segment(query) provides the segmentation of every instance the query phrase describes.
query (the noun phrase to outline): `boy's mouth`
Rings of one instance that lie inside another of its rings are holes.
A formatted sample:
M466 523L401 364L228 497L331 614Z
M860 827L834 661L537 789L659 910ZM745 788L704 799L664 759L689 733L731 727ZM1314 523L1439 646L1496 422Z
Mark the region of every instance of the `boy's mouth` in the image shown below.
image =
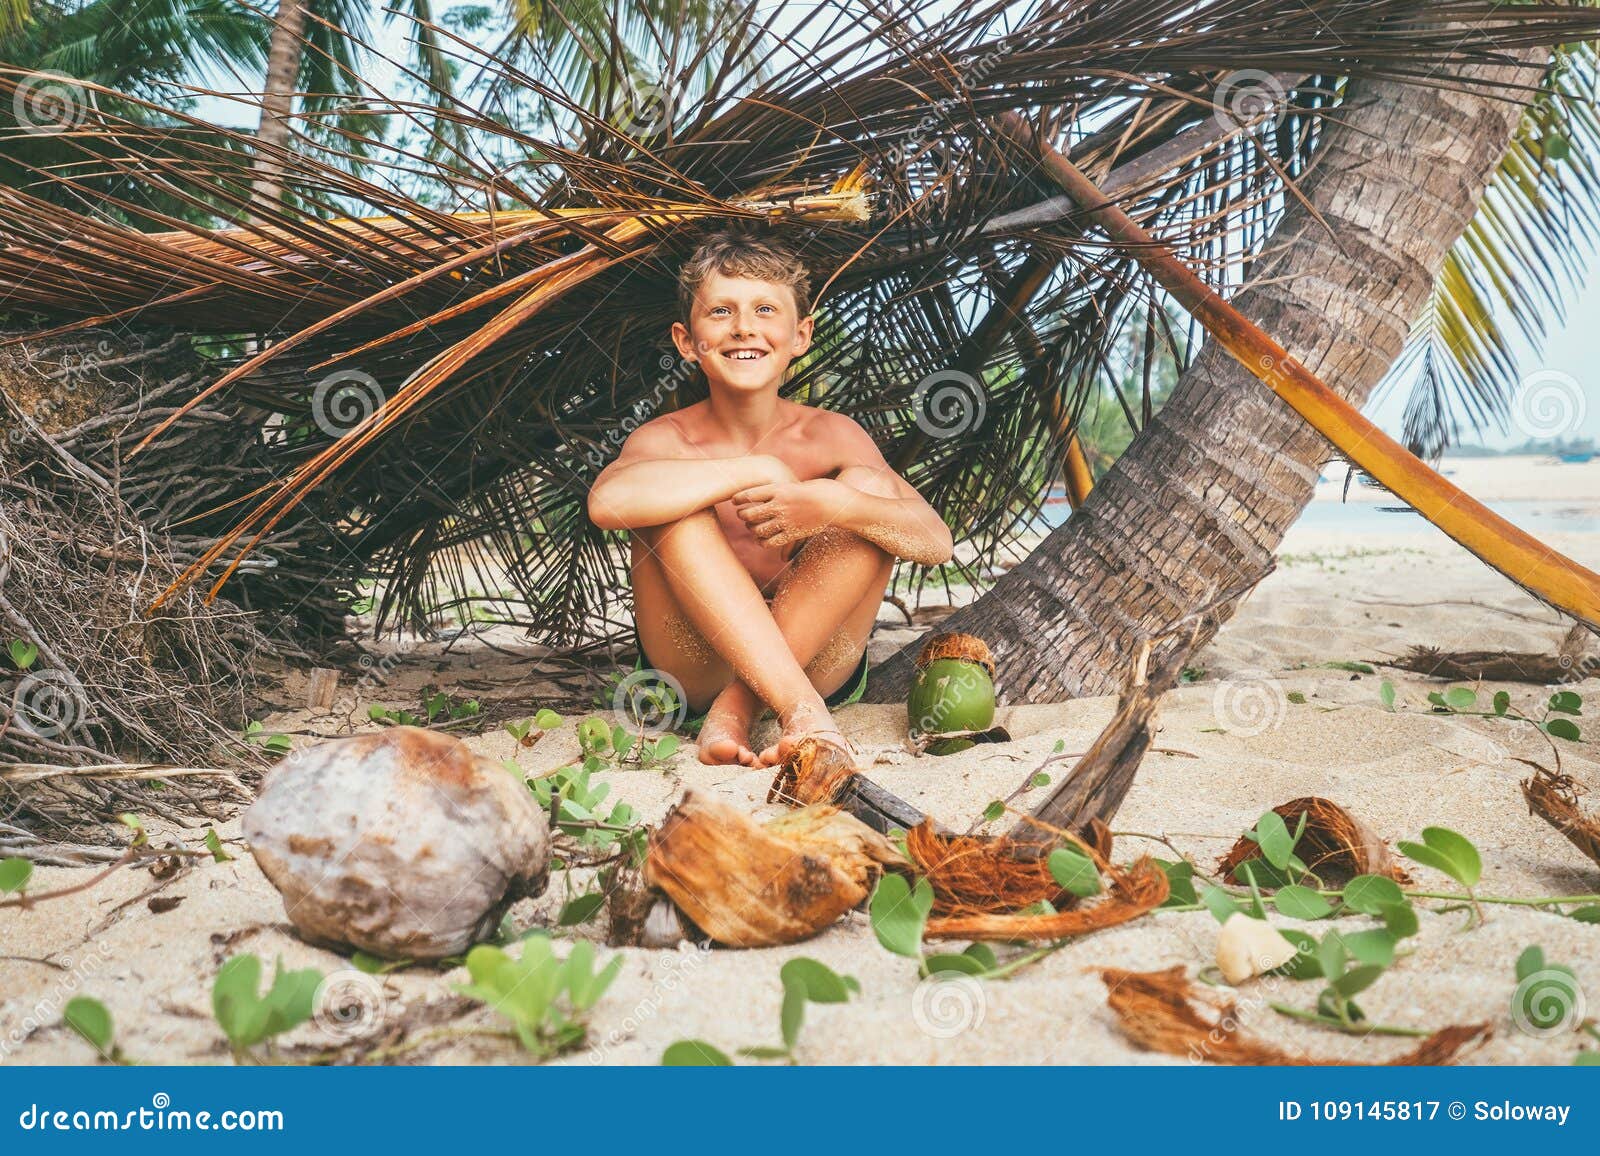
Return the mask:
M748 348L722 351L721 355L724 359L743 362L758 361L769 355L763 350Z

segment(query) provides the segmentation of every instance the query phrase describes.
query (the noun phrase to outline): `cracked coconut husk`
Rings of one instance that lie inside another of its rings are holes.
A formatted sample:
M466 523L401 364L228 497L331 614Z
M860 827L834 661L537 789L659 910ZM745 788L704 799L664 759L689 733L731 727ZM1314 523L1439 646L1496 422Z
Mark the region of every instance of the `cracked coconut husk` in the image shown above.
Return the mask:
M1529 760L1518 759L1535 769L1535 774L1520 785L1531 811L1549 823L1595 864L1600 865L1600 820L1583 813L1578 801L1583 792L1574 779L1558 769L1553 771Z
M929 880L934 892L934 916L992 915L1018 912L1043 900L1059 908L1077 904L1076 897L1062 889L1048 870L1047 849L1036 843L1015 841L1011 838L945 834L927 822L907 832L906 848L918 871ZM1110 830L1097 819L1091 821L1092 839L1086 844L1073 837L1072 841L1090 853L1099 871L1106 872L1111 851Z
M840 745L807 735L795 744L777 770L768 791L767 802L780 802L793 806L835 803L847 789L857 770L852 754Z
M715 942L734 948L789 944L815 934L866 899L885 868L910 869L910 865L887 839L836 807L817 805L760 826L751 816L690 789L652 834L644 871L644 880L666 894L692 922Z
M999 941L1068 938L1129 922L1160 906L1171 894L1165 872L1146 856L1124 870L1106 866L1101 873L1109 883L1107 896L1099 901L1050 914L972 914L930 919L924 928L925 939L958 939Z
M939 660L952 659L974 663L985 668L992 681L996 675L996 665L987 644L981 639L973 635L964 633L939 633L931 636L925 641L915 660L916 667L920 670Z
M1116 1014L1120 1028L1134 1043L1148 1050L1210 1063L1233 1065L1370 1066L1360 1061L1304 1056L1240 1034L1236 1003L1217 994L1204 992L1189 981L1181 964L1164 970L1140 972L1111 968L1101 969L1100 976L1108 989L1107 1004ZM1380 1066L1447 1065L1469 1044L1486 1042L1492 1031L1488 1023L1444 1027L1399 1056L1381 1062ZM1201 1007L1215 1013L1213 1017L1202 1014Z
M1363 874L1383 875L1399 883L1413 882L1408 873L1395 862L1383 840L1341 806L1325 798L1311 796L1297 798L1273 808L1293 832L1303 813L1307 815L1305 831L1296 846L1296 853L1312 872L1325 879L1341 880ZM1219 861L1217 870L1223 877L1245 882L1235 871L1243 862L1260 857L1260 849L1256 843L1242 836Z

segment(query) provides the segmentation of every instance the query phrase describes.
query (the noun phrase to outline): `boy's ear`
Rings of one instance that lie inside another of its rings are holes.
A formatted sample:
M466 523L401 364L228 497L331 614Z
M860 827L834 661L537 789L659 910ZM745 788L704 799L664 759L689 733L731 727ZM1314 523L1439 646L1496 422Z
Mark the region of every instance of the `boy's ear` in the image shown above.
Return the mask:
M797 331L795 355L803 354L809 347L813 334L815 322L814 316L808 315L797 321Z
M697 356L688 328L681 322L674 322L671 331L672 338L681 356L687 361L693 363L697 362Z

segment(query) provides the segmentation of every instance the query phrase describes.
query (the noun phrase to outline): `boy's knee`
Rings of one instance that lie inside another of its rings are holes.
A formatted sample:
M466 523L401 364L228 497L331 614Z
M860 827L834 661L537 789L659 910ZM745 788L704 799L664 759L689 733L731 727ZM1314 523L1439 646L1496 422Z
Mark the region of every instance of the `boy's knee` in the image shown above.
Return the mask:
M706 532L723 533L715 512L709 507L691 513L675 521L655 526L637 528L632 533L647 547L653 551L657 550L670 538L676 538L686 534L693 535Z
M898 495L893 483L891 471L867 466L849 466L840 471L837 480L858 490L875 496L892 498Z

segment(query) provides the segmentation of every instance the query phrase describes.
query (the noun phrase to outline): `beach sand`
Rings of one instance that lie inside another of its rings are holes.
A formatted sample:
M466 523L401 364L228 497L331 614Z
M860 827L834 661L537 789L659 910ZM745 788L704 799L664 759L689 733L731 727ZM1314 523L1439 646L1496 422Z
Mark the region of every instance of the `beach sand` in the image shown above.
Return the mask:
M1432 715L1425 696L1445 684L1390 670L1364 676L1320 663L1385 661L1411 646L1554 651L1566 631L1556 616L1409 514L1338 510L1335 478L1285 542L1278 566L1195 663L1204 672L1166 697L1154 746L1114 822L1117 860L1173 853L1147 836L1162 836L1205 871L1264 810L1300 795L1324 795L1344 805L1392 844L1437 824L1463 832L1483 851L1482 895L1520 897L1600 893L1600 870L1527 809L1517 785L1530 772L1518 757L1552 764L1550 742L1524 722ZM290 932L279 897L240 846L237 816L217 828L237 858L157 880L146 870L122 871L89 890L0 917L0 1063L88 1063L93 1051L58 1022L71 995L92 994L111 1009L125 1054L142 1062L227 1063L230 1057L210 1011L210 986L221 962L240 951L330 973L354 1017L325 1016L283 1038L288 1055L398 1043L392 1063L524 1063L513 1042L458 1030L498 1026L494 1016L452 992L466 972L412 967L377 979L356 972L342 955L304 945ZM655 1063L673 1040L700 1038L726 1051L779 1043L780 964L807 955L859 980L862 992L846 1005L810 1006L796 1054L801 1063L1188 1063L1138 1050L1118 1031L1095 969L1211 965L1219 925L1203 912L1161 912L1077 941L1002 981L918 982L915 962L884 952L859 911L804 944L770 950L627 951L622 973L590 1018L589 1042L560 1063ZM1550 961L1569 964L1600 1002L1600 927L1519 906L1491 904L1475 929L1459 905L1418 900L1422 929L1388 973L1358 999L1372 1021L1421 1028L1488 1021L1494 1035L1463 1063L1569 1063L1585 1037L1570 1032L1545 1038L1517 1028L1509 1014L1517 955L1537 943ZM855 706L838 713L874 779L959 830L1030 775L1058 743L1082 752L1111 713L1110 698L1002 709L1014 741L940 758L913 758L902 748L903 707ZM1600 464L1556 466L1533 459L1477 459L1447 463L1471 493L1538 521L1545 541L1591 567L1600 569ZM501 708L494 691L511 659L486 652L418 647L356 703L346 690L339 715L284 712L266 730L332 733L372 702L404 703L423 680ZM1269 1000L1312 1008L1320 983L1271 978L1244 983L1234 994L1245 1031L1322 1060L1379 1062L1408 1048L1407 1039L1346 1036L1277 1015ZM653 822L690 786L762 814L769 772L700 766L688 745L663 769L609 771L612 792ZM1570 684L1585 698L1585 745L1562 744L1563 767L1600 800L1600 678ZM575 755L574 716L520 758L529 771L549 770ZM512 908L519 927L552 922L569 890L558 873L545 897ZM913 636L887 606L874 653L888 653ZM38 868L34 890L82 883L92 869ZM1548 689L1498 683L1517 708L1539 715ZM525 684L508 690L526 716L562 687ZM469 740L497 760L520 752L503 730ZM1456 886L1434 870L1411 864L1419 890L1454 892ZM1378 701L1384 676L1398 689L1393 714ZM155 915L150 900L182 901ZM1353 486L1351 499L1383 498ZM577 932L600 937L602 920Z

